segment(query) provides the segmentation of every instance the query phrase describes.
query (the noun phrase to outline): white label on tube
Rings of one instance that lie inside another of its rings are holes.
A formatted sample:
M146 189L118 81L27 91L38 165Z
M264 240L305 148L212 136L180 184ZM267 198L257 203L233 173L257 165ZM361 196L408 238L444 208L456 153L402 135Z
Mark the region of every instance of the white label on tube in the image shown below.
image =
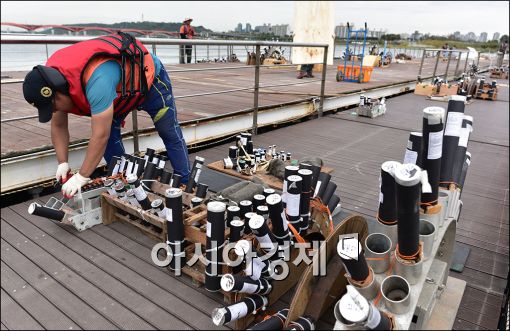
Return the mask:
M116 191L112 188L108 188L107 190L110 195L113 196L117 196L117 195Z
M153 157L152 162L154 164L158 164L159 162L159 158L155 157Z
M257 292L258 288L258 286L254 284L248 283L244 283L242 289L239 291L242 293L249 293L251 294Z
M455 112L449 112L447 120L444 135L458 137L460 133L461 125L462 127L462 122L464 115L463 113Z
M429 140L428 153L427 158L430 159L437 159L441 158L442 154L443 131L438 131L440 132L433 132L429 133Z
M320 189L321 183L321 181L317 181L315 189L313 196L314 197L316 197Z
M133 163L130 161L128 161L128 163L126 171L126 176L131 174L132 172L133 167Z
M418 155L419 154L415 151L409 150L407 148L405 153L404 160L404 164L410 163L412 164L416 164L417 159Z
M283 210L281 214L283 225L284 231L287 231L288 229L287 222L286 213L285 215L285 210Z
M383 193L381 191L379 194L379 203L383 203L384 197Z
M210 238L211 236L211 224L212 223L208 222L206 224L206 236Z
M121 159L121 162L119 168L119 172L121 172L121 174L124 170L126 162L126 160L123 156Z
M139 202L134 198L130 198L129 197L128 202L131 204L135 206L140 206Z
M467 128L461 128L460 133L459 141L458 146L459 146L467 148L468 141L469 139L470 129L466 127Z
M173 222L173 219L172 210L168 208L165 208L166 212L166 220L169 222Z
M471 161L469 158L465 160L467 161L466 162L468 166L470 165Z
M147 195L141 186L139 186L133 189L135 196L138 201L140 201L144 200L147 196Z
M159 168L162 168L163 169L165 164L165 160L160 160L159 163Z
M410 140L408 140L407 144L407 148L412 150L413 146L412 148L413 145L413 142Z
M287 182L285 179L283 182L282 195L281 194L282 199L282 202L286 203L287 201Z
M299 216L300 194L291 194L287 193L287 214L290 216Z
M139 164L137 162L134 166L133 173L136 174L138 173Z
M368 320L366 321L365 325L366 325L368 329L372 330L376 328L380 323L381 317L379 310L375 307L373 306L371 310L372 310L372 314L369 314Z
M257 236L257 240L258 240L262 248L272 248L273 244L270 238L269 234L267 234L261 237Z
M117 175L119 171L120 164L121 163L117 162L112 172L112 176Z
M263 261L259 258L258 257L254 257L251 261L251 263L247 264L245 272L251 279L256 280L260 279L263 268L264 269L265 265Z
M198 183L199 177L201 173L201 169L197 169L196 175L194 179L195 183Z
M245 137L241 137L241 143L244 147L247 143L247 138Z
M246 316L248 313L248 309L247 305L243 302L241 302L227 307L231 314L231 321L234 321Z

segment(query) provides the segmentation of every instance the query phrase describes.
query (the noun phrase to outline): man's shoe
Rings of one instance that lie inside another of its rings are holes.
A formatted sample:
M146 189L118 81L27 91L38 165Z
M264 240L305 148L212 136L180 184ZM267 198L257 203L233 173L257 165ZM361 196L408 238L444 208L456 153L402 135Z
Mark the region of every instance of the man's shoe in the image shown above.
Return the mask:
M310 78L314 78L315 76L311 73L307 73L306 77Z
M302 79L302 78L307 76L308 75L304 72L300 72L297 77L297 79Z

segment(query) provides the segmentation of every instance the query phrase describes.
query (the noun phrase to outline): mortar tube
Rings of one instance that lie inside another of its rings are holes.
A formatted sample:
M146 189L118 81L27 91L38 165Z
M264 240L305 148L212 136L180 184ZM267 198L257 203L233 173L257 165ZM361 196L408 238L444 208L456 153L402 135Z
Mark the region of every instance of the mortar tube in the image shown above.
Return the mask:
M118 173L124 173L125 171L125 170L127 163L127 159L125 155L127 154L124 154L124 155L120 157L120 161Z
M460 132L459 143L455 152L454 162L452 171L453 181L459 185L461 175L469 140L470 134L472 132L473 118L465 114Z
M363 250L361 245L358 240L354 238L351 238L347 240L343 240L339 241L337 247L337 251L345 267L345 269L353 280L357 282L362 282L366 280L369 276L369 267L365 259Z
M195 185L199 182L199 179L205 159L201 157L197 156L196 155L193 165L190 177L188 183L186 187L185 192L190 193L192 193L193 190Z
M426 261L432 257L432 251L436 236L437 232L436 227L433 223L429 221L424 219L420 219L420 240L423 246L423 260Z
M29 205L28 212L29 214L38 216L54 220L60 222L65 218L66 214L64 211L46 207L38 203L34 202Z
M367 262L372 268L375 273L381 273L385 272L389 269L390 263L392 242L390 238L386 235L382 233L370 233L365 240L365 253Z
M182 190L177 188L170 188L165 191L165 204L167 209L165 213L167 222L167 241L172 247L173 258L170 263L170 269L180 271L185 263L185 256L183 248L184 238L183 210L182 203Z
M282 330L288 315L289 309L285 308L270 317L247 329L248 330Z
M106 188L108 193L112 196L117 196L117 194L114 188L113 189L113 185L115 181L112 179L105 179L103 183L104 187Z
M331 175L327 173L321 172L320 172L314 191L313 197L321 197L324 193L329 182L331 178Z
M381 286L381 292L384 303L386 308L390 311L395 314L404 314L408 312L410 308L411 297L410 285L406 279L400 276L396 275L392 275L387 277L382 281Z
M299 171L299 167L295 166L286 166L284 170L284 175L282 191L282 201L285 209L287 201L288 181L288 177L293 175L297 175L298 171Z
M443 119L445 110L440 107L428 107L423 110L423 145L422 168L427 171L429 181L432 191L431 193L422 193L421 198L422 207L426 210L430 207L438 204L438 198L439 180L441 168L441 159L443 136Z
M171 182L170 184L172 188L179 188L181 183L182 177L182 176L176 173L173 173Z
M155 153L155 150L150 148L147 148L144 157L145 162L145 166L149 163L153 162L152 161L152 159Z
M459 184L461 188L461 191L459 197L460 198L461 193L462 195L462 190L464 186L466 175L467 177L467 172L471 162L471 153L466 151L466 154L464 159L463 166L461 174L459 178Z
M208 185L202 183L198 183L196 192L195 196L200 198L205 199L208 189Z
M337 184L330 180L325 190L323 195L321 196L320 197L323 203L323 204L327 205L332 196L336 190L337 188Z
M273 234L275 238L280 246L285 246L290 245L290 235L288 227L287 222L286 216L283 207L281 196L277 194L271 194L266 198L266 202L268 206L269 218L271 219L272 225Z
M247 276L242 276L230 274L226 274L221 277L221 286L222 290L226 292L230 292L252 294L259 294L266 295L271 292L272 287L268 280L261 278L257 280L254 280Z
M226 225L227 227L231 227L231 223L235 216L236 217L241 218L241 211L240 207L236 206L230 206L228 207L227 208L226 221Z
M334 211L340 203L340 197L335 194L336 195L333 195L328 203L328 208L332 216Z
M239 150L240 149L236 146L229 146L229 157L232 161L234 163L238 156Z
M206 259L209 263L206 265L205 280L205 286L206 290L213 292L219 291L221 288L220 279L221 281L221 266L223 263L222 253L225 240L224 234L225 228L225 214L226 206L224 203L217 201L212 201L207 204L206 245ZM212 254L214 250L216 254Z
M312 170L306 169L300 169L297 174L302 177L302 190L300 198L299 212L302 220L300 224L299 234L303 235L306 233L309 227L310 217L310 205L311 191L312 177L313 173Z
M411 132L408 140L406 149L403 162L404 164L408 163L415 164L421 168L422 166L422 157L423 153L422 134L421 132Z
M321 172L321 166L311 165L312 175L312 182L311 186L314 191L316 187L320 172ZM312 197L314 197L314 195L312 192Z
M302 185L303 181L301 176L297 175L292 175L287 178L287 197L286 212L288 216L288 220L291 225L299 232L300 226L302 221L300 215L300 199L302 191Z
M197 197L193 197L192 199L191 197L191 208L193 208L201 204L204 200L201 198Z
M243 221L241 220L240 220L238 216L234 216L234 219L231 221L230 226L230 232L229 243L236 243L240 241L243 235L243 231L245 226ZM239 265L232 266L232 272L233 274L237 274L241 272L243 270L242 263L237 264Z
M253 204L252 207L253 211L256 211L259 206L265 205L265 196L261 194L257 194L253 196L252 203Z
M464 114L466 97L456 95L451 97L448 103L447 114L445 122L445 127L443 139L440 179L439 180L442 186L447 185L453 181L452 173L455 151L458 145L460 135L460 131Z
M249 225L255 235L256 236L260 246L260 248L267 252L269 252L277 246L277 242L275 238L269 228L263 216L255 214L251 217L249 221Z
M168 185L170 183L172 175L173 174L165 169L164 168L161 174L160 181L162 184L166 184Z
M263 195L267 198L269 195L274 194L275 194L275 190L271 188L265 188L263 192Z
M162 199L156 199L152 201L151 206L153 211L160 217L165 217L166 215L166 211L163 213L165 206Z
M124 184L125 183L120 182L113 185L113 189L115 190L117 197L121 198L121 199L125 196L126 188Z
M237 320L246 316L251 313L256 313L256 311L260 309L264 310L268 303L267 297L258 294L254 294L249 296L234 304L227 306L213 309L212 316L212 320L215 325L218 326Z
M268 207L265 205L261 205L257 207L256 213L259 215L263 216L264 220L267 220L269 218Z
M156 165L152 163L148 162L146 166L143 173L142 180L151 180L156 178L155 173L156 169Z
M129 184L133 186L133 191L136 199L140 204L141 208L146 211L151 209L151 202L142 186L141 187L140 181L136 176L135 174L131 174L126 177Z
M290 322L286 328L283 329L285 330L315 330L315 322L313 318L308 316L300 316L297 320Z
M253 212L253 204L251 201L247 200L243 200L239 202L240 212L240 218L245 221L245 226L244 233L246 234L250 234L251 230L248 224L249 219L246 218L246 214L249 213Z
M120 164L121 158L117 156L113 156L110 161L108 165L108 168L107 177L114 175L115 175L119 172L118 171ZM116 168L116 172L115 170Z
M158 180L159 181L163 171L163 168L157 167L156 167L154 175L154 179Z
M139 177L140 177L144 171L145 161L143 158L136 158L134 172L138 178Z
M157 166L158 166L158 168L164 169L167 161L168 161L168 157L165 155L161 155Z

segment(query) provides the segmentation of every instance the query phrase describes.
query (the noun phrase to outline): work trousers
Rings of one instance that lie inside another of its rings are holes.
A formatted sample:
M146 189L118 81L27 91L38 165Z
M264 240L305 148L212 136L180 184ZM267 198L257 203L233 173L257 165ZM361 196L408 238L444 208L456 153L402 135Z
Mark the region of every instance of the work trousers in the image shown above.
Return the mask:
M179 63L182 64L186 63L185 61L187 57L187 62L188 64L191 63L192 55L192 45L180 45L179 48L179 55L180 53L179 59Z

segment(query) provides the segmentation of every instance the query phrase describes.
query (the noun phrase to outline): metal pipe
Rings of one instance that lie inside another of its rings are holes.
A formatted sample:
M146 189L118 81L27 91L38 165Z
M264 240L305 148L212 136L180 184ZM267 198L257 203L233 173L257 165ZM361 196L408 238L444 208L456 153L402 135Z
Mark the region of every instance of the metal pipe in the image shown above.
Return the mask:
M476 65L478 66L479 65L479 61L481 53L479 51L478 53L477 61Z
M454 77L457 77L458 73L458 70L461 59L462 51L459 51L459 58L458 56L456 67L454 73Z
M134 154L138 154L139 152L139 139L138 128L137 115L137 111L136 109L131 112L132 114L133 130L132 130L134 149Z
M167 70L168 73L181 72L198 72L203 71L224 70L229 70L246 69L250 69L254 68L252 66L244 65L238 65L240 66L220 67L213 67L194 69L185 69ZM294 67L298 64L279 64L277 65L260 65L260 68L267 68L272 67L270 68L285 67ZM320 63L308 63L311 64L322 64L322 62Z
M197 62L197 45L193 45L194 51L194 58L196 64Z
M467 51L465 64L464 67L464 71L462 72L466 73L468 63L469 55L469 51Z
M256 58L255 73L254 94L254 104L253 117L252 134L255 135L257 134L257 123L258 109L259 103L258 105L259 90L260 68L260 45L256 45Z
M154 55L158 55L156 53L156 44L152 44L152 52Z
M436 60L432 76L432 78L435 78L436 73L438 65L439 58L440 54L438 51L436 54Z
M326 80L327 64L328 48L327 45L324 49L323 65L322 70L321 84L320 101L318 115L319 118L322 117L323 111L324 100L325 82Z
M424 48L422 55L419 71L418 76L418 81L420 81L422 73L423 66L426 52L426 51Z
M29 119L38 118L38 115L32 115L30 116L18 117L2 120L1 119L1 123L5 123L15 121L24 120Z
M444 76L444 80L448 80L448 71L450 64L452 52L449 52L448 55L448 59L446 68Z

